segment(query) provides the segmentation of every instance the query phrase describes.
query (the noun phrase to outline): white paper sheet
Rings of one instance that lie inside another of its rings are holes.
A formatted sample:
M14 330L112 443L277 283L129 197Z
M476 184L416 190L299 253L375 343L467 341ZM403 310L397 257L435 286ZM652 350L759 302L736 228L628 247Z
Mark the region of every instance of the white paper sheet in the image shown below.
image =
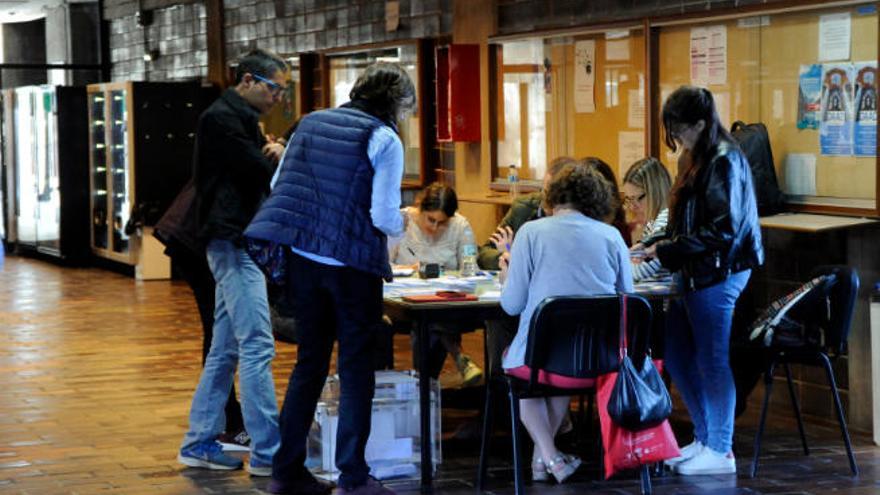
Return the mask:
M711 84L722 85L727 83L727 45L726 26L722 25L692 28L690 35L690 54L691 80L692 84L704 86Z
M607 40L605 45L606 49L606 55L605 57L607 61L625 61L630 59L630 40L627 38L621 39Z
M787 194L796 195L816 195L816 155L803 153L793 153L786 155L784 162L784 190Z
M575 43L575 74L574 87L575 111L578 113L591 113L595 111L594 94L595 73L596 69L595 58L595 40L582 40Z
M644 128L645 116L645 109L644 94L640 89L628 90L628 128L640 129Z
M851 17L849 12L844 12L833 14L821 15L819 25L819 61L836 61L847 60L850 58L851 36Z
M773 92L773 96L772 111L773 119L778 120L784 120L784 94L783 90L779 89L775 89Z
M619 146L618 177L623 177L630 166L635 162L645 157L645 153L644 132L640 131L623 131L619 133Z
M730 101L730 95L726 92L713 92L713 96L718 114L722 124L725 128L729 128L731 124Z

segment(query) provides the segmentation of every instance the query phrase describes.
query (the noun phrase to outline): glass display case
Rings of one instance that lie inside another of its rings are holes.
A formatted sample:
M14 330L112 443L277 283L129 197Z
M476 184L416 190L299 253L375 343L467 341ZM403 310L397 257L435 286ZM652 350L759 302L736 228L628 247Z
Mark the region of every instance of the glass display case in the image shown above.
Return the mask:
M72 262L83 262L87 256L88 244L84 234L87 208L85 207L87 184L85 146L86 133L85 96L84 88L46 86L27 86L4 92L5 108L8 113L4 125L6 168L13 180L7 180L7 189L12 196L12 214L8 222L10 233L8 239L20 248L33 250Z
M90 207L92 251L99 256L129 265L137 265L139 240L135 234L139 227L152 225L164 211L189 178L197 119L200 111L207 104L205 93L197 83L166 83L121 82L88 85Z

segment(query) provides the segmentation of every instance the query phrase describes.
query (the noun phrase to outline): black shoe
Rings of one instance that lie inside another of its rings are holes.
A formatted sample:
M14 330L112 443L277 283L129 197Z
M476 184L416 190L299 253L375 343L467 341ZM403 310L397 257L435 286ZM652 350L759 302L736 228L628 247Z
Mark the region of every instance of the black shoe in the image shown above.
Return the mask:
M311 473L307 472L296 479L283 482L273 479L269 483L266 489L267 492L276 495L329 495L336 486L332 483L321 479L315 478Z

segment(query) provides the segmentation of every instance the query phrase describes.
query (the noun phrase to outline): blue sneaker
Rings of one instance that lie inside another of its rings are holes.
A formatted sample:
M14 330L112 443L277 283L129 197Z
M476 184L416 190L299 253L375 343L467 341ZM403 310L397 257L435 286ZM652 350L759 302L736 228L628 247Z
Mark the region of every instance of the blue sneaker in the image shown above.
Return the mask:
M245 467L246 471L252 476L267 477L272 475L272 467L271 463L265 464L251 460Z
M233 470L242 469L243 462L237 458L224 454L221 445L217 442L213 442L205 445L196 445L180 451L177 459L180 463L190 467L205 468L213 470Z

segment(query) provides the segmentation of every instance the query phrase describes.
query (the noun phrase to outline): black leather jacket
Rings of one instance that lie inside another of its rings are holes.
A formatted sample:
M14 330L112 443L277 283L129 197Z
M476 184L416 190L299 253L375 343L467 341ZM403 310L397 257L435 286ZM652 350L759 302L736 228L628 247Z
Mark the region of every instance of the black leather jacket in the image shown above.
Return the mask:
M759 221L750 168L742 152L734 145L722 141L709 163L698 172L692 185L681 191L681 195L666 231L668 238L657 242L657 255L662 265L674 272L680 271L684 281L684 290L695 290L713 285L724 280L732 273L760 266L764 258Z

